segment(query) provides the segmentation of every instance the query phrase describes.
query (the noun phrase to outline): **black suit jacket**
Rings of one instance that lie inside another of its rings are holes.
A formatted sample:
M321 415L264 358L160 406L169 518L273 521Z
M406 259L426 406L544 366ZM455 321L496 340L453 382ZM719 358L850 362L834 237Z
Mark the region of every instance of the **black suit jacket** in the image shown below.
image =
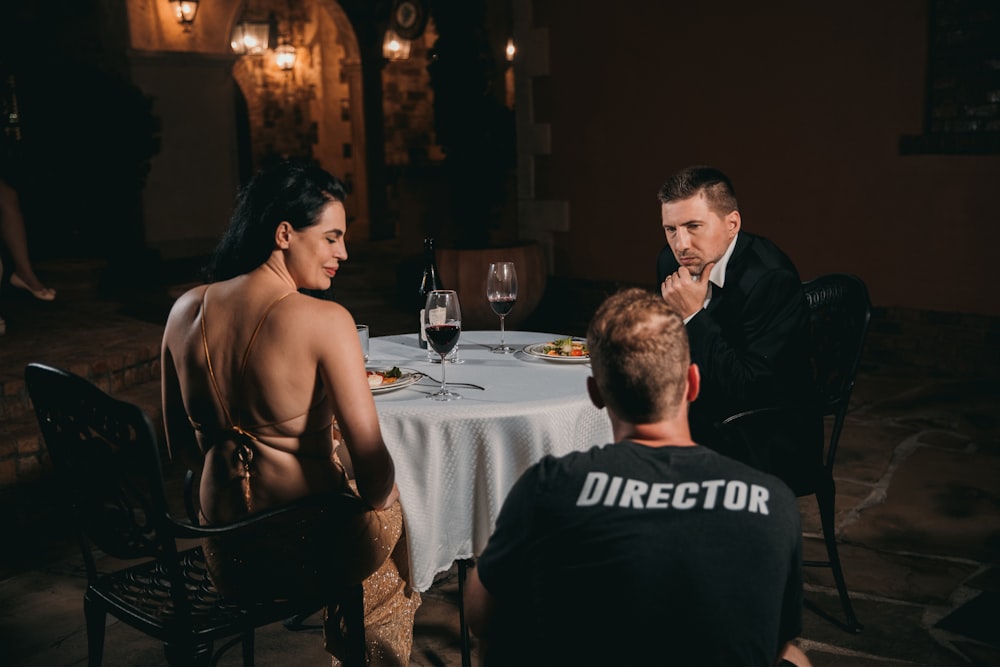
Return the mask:
M811 478L822 459L823 425L818 411L809 353L809 311L799 275L793 263L777 246L765 238L741 231L727 266L724 289L713 285L710 304L690 319L687 328L693 362L698 365L702 380L701 393L690 407L689 419L695 441L784 479L798 494L810 491ZM769 406L795 406L798 417L784 417L751 452L724 438L717 427L726 417L745 410ZM660 251L657 263L658 284L679 267L668 245Z

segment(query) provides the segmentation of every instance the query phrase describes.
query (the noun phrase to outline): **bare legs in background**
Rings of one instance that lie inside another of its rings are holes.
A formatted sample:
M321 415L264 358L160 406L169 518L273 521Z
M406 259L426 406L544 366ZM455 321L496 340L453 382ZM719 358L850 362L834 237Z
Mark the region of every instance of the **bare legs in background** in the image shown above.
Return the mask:
M27 239L23 218L17 193L6 181L0 178L0 237L7 248L13 263L10 280L12 285L30 292L35 298L45 301L52 301L56 295L55 290L45 286L35 274L28 254Z

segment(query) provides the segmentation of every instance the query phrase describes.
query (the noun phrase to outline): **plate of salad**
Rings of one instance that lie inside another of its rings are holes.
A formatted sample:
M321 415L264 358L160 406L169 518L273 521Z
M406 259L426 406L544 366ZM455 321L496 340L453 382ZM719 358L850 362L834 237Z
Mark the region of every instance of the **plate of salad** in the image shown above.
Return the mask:
M549 361L567 363L585 363L590 361L589 352L585 338L565 337L548 342L528 345L523 348L524 353L532 357L543 359Z
M370 388L373 394L379 394L400 389L413 384L420 379L421 375L406 370L402 370L394 366L392 367L368 367L366 370Z

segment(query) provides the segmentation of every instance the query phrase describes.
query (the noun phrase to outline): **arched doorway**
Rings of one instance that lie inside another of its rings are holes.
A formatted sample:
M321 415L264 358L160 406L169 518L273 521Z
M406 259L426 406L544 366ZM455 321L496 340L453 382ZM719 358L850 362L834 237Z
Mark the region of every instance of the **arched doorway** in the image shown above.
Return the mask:
M369 225L368 171L365 159L367 151L362 99L361 53L354 30L342 7L333 0L263 0L247 5L233 17L230 32L244 18L271 22L271 38L295 48L294 64L285 70L280 67L273 48L257 55L244 54L233 64L233 77L245 100L250 142L251 162L255 170L270 160L288 157L311 159L341 178L351 187L353 195L347 199L347 212L357 237L367 238Z

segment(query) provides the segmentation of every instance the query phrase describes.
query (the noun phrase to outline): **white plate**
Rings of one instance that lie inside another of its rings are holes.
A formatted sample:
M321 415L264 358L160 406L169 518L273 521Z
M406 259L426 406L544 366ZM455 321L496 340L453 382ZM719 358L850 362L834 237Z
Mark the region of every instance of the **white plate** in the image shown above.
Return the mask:
M571 356L567 356L549 355L544 352L544 348L548 346L551 342L541 343L528 345L523 348L524 353L532 357L543 359L547 361L565 363L588 363L590 359L589 355L575 357ZM580 340L575 337L574 340Z
M417 382L423 375L409 371L401 368L401 377L392 383L379 385L371 388L372 394L377 394L386 393L407 387ZM394 367L366 367L366 371L385 372L390 370Z

